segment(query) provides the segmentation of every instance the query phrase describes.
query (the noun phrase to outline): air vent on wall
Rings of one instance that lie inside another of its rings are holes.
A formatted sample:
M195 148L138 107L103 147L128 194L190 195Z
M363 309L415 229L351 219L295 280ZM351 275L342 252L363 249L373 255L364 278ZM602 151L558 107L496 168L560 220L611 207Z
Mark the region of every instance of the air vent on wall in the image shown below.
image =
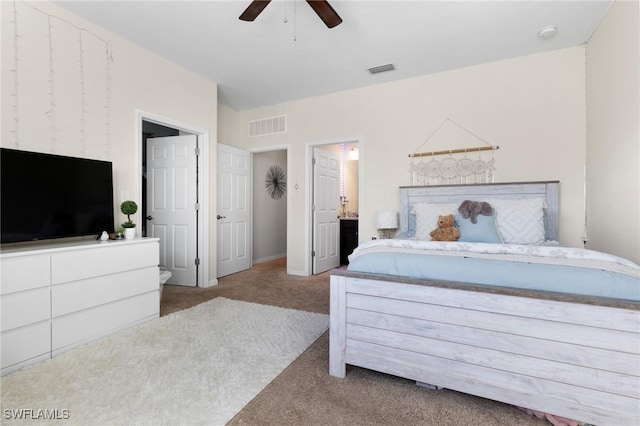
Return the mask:
M283 133L287 131L287 116L285 115L278 116L251 121L250 120L248 129L249 137L254 137L268 135L272 134Z
M393 64L385 64L387 65L383 65L374 67L368 69L371 74L375 74L390 71L395 70L395 68Z

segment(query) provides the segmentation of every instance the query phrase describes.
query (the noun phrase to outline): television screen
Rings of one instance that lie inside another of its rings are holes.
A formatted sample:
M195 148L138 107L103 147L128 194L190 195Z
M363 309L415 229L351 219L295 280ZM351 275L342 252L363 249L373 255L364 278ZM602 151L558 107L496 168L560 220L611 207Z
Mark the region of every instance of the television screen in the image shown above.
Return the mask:
M113 232L114 224L112 162L94 160L0 148L0 227L2 243L39 240L78 236L94 235L98 236L102 231Z

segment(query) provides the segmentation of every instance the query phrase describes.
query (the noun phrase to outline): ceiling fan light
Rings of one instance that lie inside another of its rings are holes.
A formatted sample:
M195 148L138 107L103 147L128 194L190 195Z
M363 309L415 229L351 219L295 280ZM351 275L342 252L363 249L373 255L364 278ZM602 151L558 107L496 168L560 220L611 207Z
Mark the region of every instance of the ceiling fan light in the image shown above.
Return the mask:
M383 65L370 68L368 70L371 74L375 74L390 71L395 70L395 68L393 64L387 64Z

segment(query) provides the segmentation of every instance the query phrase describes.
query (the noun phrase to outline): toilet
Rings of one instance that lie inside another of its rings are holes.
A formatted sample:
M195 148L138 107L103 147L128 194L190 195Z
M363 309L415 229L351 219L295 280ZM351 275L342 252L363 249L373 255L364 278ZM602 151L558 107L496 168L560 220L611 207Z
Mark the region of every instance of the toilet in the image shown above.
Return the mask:
M172 275L170 271L168 271L165 267L161 266L159 268L159 275L160 295L160 300L162 296L163 286L169 279L170 279Z

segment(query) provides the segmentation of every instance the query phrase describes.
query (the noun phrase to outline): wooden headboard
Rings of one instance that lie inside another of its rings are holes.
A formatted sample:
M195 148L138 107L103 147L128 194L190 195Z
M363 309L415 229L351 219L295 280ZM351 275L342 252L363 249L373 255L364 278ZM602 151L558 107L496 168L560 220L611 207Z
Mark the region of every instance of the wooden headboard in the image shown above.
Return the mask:
M455 185L417 186L400 187L401 202L400 223L400 233L407 233L411 208L414 204L427 202L434 203L461 202L468 199L476 201L482 201L489 198L498 199L510 199L541 198L545 199L545 231L547 240L558 240L559 216L559 181L500 183L485 184Z

